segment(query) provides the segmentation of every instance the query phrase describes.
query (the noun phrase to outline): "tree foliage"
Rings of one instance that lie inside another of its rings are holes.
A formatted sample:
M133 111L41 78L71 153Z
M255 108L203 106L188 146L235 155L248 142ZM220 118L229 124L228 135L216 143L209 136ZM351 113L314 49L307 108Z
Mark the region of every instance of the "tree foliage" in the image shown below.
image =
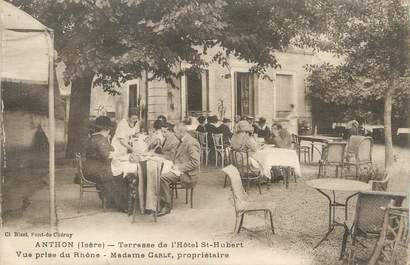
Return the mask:
M154 78L162 78L170 81L179 74L175 70L181 62L185 62L197 68L205 67L209 62L204 61L203 56L210 47L219 46L224 49L211 59L225 65L229 56L233 55L254 64L253 70L257 73L263 73L266 67L279 67L274 52L288 46L292 40L299 40L319 25L313 9L303 1L291 0L156 0L138 0L132 1L112 0L9 0L34 16L49 27L55 30L57 57L67 65L66 76L68 81L94 73L98 76L97 84L101 83L109 91L116 85L132 78L139 77L144 70L151 72ZM302 45L300 40L297 44Z
M313 65L306 67L310 74L306 80L306 84L308 92L307 96L312 102L312 113L317 120L331 122L340 121L347 121L353 119L361 120L367 123L376 124L383 124L383 116L384 92L388 84L384 81L380 81L376 82L372 79L352 74L349 68L344 65L332 65L328 63L318 65ZM406 73L404 76L400 77L393 98L393 111L392 120L394 127L404 127L408 126L406 117L410 116L409 112L410 96L410 74ZM333 120L328 121L329 117Z

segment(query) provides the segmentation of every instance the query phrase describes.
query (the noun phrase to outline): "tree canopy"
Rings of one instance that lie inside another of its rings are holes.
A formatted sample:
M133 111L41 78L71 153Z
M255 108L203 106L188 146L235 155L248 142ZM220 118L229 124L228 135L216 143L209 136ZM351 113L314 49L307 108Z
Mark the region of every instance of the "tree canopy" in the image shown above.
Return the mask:
M313 8L303 1L291 0L161 0L133 0L127 1L105 0L10 0L15 4L34 16L55 31L56 42L55 46L58 53L58 59L63 61L67 67L66 73L67 81L94 73L98 75L98 80L109 90L116 84L139 76L144 69L152 73L154 78L163 78L169 80L176 75L175 68L183 61L198 68L210 63L203 60L202 54L206 53L208 48L217 45L225 49L215 55L213 60L225 65L227 56L233 55L254 64L254 71L262 74L267 67L277 67L278 63L275 57L275 50L282 50L295 40L300 40L309 32L320 25Z

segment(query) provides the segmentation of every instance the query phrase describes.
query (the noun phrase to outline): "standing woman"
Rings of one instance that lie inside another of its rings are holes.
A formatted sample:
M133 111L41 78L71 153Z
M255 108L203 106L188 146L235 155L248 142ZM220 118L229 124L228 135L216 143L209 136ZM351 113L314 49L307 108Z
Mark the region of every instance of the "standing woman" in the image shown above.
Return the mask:
M122 177L114 177L111 168L111 154L114 149L109 143L110 131L112 129L113 125L108 117L104 116L99 116L93 125L95 129L88 141L86 149L86 159L84 163L84 177L89 180L96 183L97 187L100 191L99 195L101 199L105 198L108 207L114 207L121 211L125 211L127 208L126 183Z
M296 110L294 104L290 104L290 112L287 116L286 119L288 120L289 124L287 129L290 134L298 135L298 119Z
M134 150L130 144L131 137L136 136L139 132L138 113L136 108L132 108L129 112L129 119L123 119L119 122L113 138L111 144L114 148L117 156L125 155L129 152L131 152Z

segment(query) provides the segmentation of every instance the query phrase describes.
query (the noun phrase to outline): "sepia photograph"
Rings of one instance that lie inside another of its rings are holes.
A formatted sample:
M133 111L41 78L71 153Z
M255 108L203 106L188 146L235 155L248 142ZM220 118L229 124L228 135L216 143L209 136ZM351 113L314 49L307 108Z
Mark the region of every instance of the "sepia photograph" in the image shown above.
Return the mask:
M410 265L409 218L410 174L410 0L0 0L0 265L82 265L152 264L197 265Z

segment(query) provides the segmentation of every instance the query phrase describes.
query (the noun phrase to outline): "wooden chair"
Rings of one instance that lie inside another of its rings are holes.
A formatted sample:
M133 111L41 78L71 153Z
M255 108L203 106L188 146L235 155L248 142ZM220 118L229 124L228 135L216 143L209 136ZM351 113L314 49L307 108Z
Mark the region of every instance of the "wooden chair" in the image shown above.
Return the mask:
M217 134L212 134L213 144L214 142L215 158L215 166L218 167L218 161L220 157L220 159L222 168L224 167L225 159L228 155L227 154L227 148L224 147L223 136L222 132Z
M326 173L327 166L335 166L336 168L336 179L338 176L338 169L340 166L341 170L341 177L343 177L343 172L345 156L346 143L340 142L331 142L324 146L323 151L321 155L321 160L320 158L319 163L318 178L320 178L323 174L323 176L327 176L327 171Z
M372 156L373 140L371 137L357 136L351 136L348 143L347 148L347 153L346 160L344 165L350 169L350 165L355 167L355 175L358 179L360 167L365 165L370 167L372 164Z
M401 206L406 196L405 194L372 191L370 192L359 192L357 198L355 215L353 221L346 220L344 224L345 231L344 232L341 250L340 259L344 257L346 250L348 236L351 240L350 249L348 255L348 264L355 264L355 260L358 252L359 252L370 248L364 244L365 240L377 239L380 235L380 234L384 220L384 213L381 207L387 207L393 199L395 202L395 206ZM361 250L360 247L364 247Z
M186 200L186 204L188 204L188 197L190 197L190 207L193 208L193 204L194 188L195 184L191 184L189 185L180 181L178 181L174 183L170 183L171 197L171 209L173 206L173 201L174 195L175 193L175 198L178 198L178 189L183 189L185 190Z
M387 208L384 208L385 212L383 226L379 239L369 260L368 265L387 264L395 265L401 257L403 261L406 255L405 254L408 245L409 237L409 222L409 211L408 207L394 207L394 201L392 201Z
M208 165L208 161L210 150L208 143L208 133L206 132L199 132L197 133L199 144L200 142L200 162L203 163L205 156L205 164Z
M265 226L266 234L269 235L270 231L275 235L272 217L272 213L273 203L269 201L263 201L259 200L255 201L251 201L248 196L243 187L241 178L240 173L237 168L232 165L229 165L221 170L228 176L230 180L233 197L234 205L235 209L236 219L234 231L240 233L242 227L245 214L252 212L263 212L265 219ZM269 219L267 218L269 214Z
M76 173L79 178L80 192L78 210L78 214L81 210L82 202L83 198L83 194L87 192L89 193L100 193L100 197L104 195L103 194L97 187L96 183L88 180L84 177L83 170L83 164L82 157L81 153L75 153L75 160L76 168L77 172ZM102 198L102 208L105 209L105 200L103 196Z
M301 154L303 154L304 160L305 164L307 160L306 158L308 158L308 162L310 165L311 161L311 149L309 146L301 145L301 143L298 136L294 134L292 134L292 142L294 143L294 147L298 155L299 160L300 162Z
M247 151L237 150L233 149L231 150L232 156L232 161L234 166L239 170L241 178L245 183L244 187L246 193L250 188L250 183L253 181L257 182L259 191L259 194L261 194L261 186L262 178L260 170L252 170L251 168L249 154Z

